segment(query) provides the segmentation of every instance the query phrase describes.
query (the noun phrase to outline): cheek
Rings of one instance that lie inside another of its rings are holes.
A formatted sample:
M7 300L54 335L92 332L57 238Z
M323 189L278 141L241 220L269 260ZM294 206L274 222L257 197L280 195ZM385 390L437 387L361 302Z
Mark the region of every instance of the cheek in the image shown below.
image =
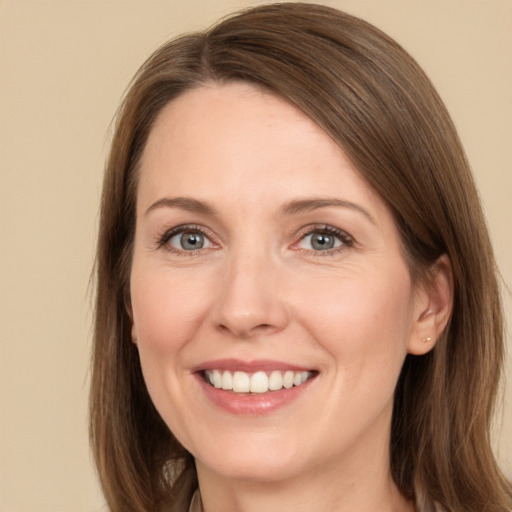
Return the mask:
M205 291L198 287L196 282L189 284L181 279L173 279L173 273L155 272L144 271L134 267L131 277L131 298L133 317L133 335L137 339L139 346L160 353L174 353L191 338L204 313L208 296Z
M331 355L343 378L355 385L358 381L375 382L390 375L390 384L397 377L406 354L412 323L412 288L407 270L388 274L381 272L373 274L369 272L323 283L317 282L307 297L302 322L314 336L316 341Z
M132 335L136 339L144 380L150 396L157 409L173 432L184 432L183 422L187 415L187 402L180 384L188 368L184 362L187 352L194 343L193 338L202 322L207 306L208 295L204 287L198 287L196 281L178 279L175 272L166 271L145 267L134 260L131 276L130 286L133 321ZM179 439L187 437L183 435Z

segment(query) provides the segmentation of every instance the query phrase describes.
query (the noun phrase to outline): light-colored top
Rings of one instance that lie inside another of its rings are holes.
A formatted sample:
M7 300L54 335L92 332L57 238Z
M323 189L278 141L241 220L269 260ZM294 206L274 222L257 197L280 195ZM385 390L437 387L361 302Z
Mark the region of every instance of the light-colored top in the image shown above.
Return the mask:
M201 499L200 495L199 490L196 490L192 498L191 503L189 508L189 512L203 512L202 502Z

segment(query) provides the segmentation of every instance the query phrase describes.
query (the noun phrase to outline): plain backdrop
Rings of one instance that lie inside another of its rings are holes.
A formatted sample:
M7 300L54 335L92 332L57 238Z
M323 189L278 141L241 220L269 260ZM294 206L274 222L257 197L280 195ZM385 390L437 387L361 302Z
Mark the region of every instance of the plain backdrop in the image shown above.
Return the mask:
M111 133L110 124L123 92L134 72L150 52L169 38L183 32L202 28L235 9L261 3L238 0L190 0L176 1L72 0L50 1L0 0L0 512L80 512L102 510L103 503L90 460L87 435L88 362L91 336L91 304L89 280L93 259L102 171ZM421 64L433 80L453 116L475 172L489 222L504 283L512 289L512 58L512 0L335 0L323 2L363 17L396 38ZM512 476L512 378L510 356L508 364L509 383L503 399L505 412L498 418L495 439L496 450L508 475ZM510 324L511 292L505 292L505 305Z

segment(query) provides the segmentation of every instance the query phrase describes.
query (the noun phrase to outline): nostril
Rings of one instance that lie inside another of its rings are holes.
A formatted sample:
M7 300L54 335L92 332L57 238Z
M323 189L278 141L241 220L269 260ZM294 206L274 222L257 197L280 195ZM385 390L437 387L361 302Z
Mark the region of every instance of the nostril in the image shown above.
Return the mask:
M243 339L258 334L262 335L280 331L285 328L289 321L288 312L282 297L278 294L270 291L264 286L258 286L252 282L255 278L251 276L251 282L247 282L248 278L246 273L237 279L232 279L221 295L215 307L211 311L211 318L220 332Z
M248 339L258 334L267 334L278 330L277 327L267 323L258 324L254 326L247 325L245 326L237 325L233 325L229 326L222 323L218 325L218 329L224 334L229 334L238 337L242 339Z

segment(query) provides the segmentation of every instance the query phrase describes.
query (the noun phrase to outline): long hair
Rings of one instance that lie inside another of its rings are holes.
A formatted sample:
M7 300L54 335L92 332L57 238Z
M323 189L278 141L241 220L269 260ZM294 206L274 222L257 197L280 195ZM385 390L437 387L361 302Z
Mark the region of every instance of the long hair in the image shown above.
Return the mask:
M316 122L346 153L354 166L387 203L399 230L413 280L426 278L427 270L443 253L449 256L453 270L454 298L452 319L433 350L424 356L407 356L396 388L391 433L390 451L392 476L403 495L415 501L419 512L432 512L435 502L448 512L504 512L512 509L512 490L497 466L490 445L489 432L504 354L503 327L496 267L482 210L471 173L453 123L428 78L411 57L392 39L362 20L333 9L312 4L284 3L257 7L230 17L207 31L184 36L165 44L146 61L135 77L120 108L104 180L96 268L96 304L90 416L90 432L94 455L106 500L113 512L149 512L182 498L185 503L197 482L192 456L181 447L154 408L144 385L137 350L130 338L129 279L135 223L135 206L140 158L155 119L164 106L184 92L207 82L246 81L283 97Z

